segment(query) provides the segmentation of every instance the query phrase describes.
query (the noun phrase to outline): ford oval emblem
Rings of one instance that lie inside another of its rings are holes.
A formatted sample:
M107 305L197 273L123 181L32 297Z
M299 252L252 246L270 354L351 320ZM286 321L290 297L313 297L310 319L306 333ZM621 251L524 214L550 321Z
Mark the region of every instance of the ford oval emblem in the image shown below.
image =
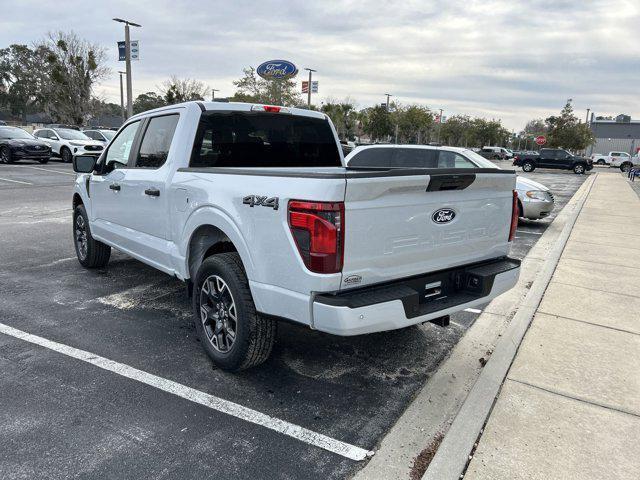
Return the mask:
M435 211L432 216L433 221L438 224L443 224L450 223L455 218L456 214L454 210L447 208L442 208Z
M256 72L262 78L270 80L275 79L285 79L294 77L298 72L297 67L291 62L284 60L271 60L261 64L257 67Z

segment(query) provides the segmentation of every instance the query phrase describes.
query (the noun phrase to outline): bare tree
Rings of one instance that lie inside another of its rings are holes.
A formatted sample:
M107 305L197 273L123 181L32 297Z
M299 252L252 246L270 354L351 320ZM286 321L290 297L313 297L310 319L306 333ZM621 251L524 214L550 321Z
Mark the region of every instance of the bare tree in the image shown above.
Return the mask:
M44 86L42 102L46 112L57 121L68 123L81 124L86 120L91 108L91 101L94 84L109 73L109 69L104 65L105 57L104 49L80 37L73 32L59 32L48 34L48 38L38 44L35 48L46 49L45 57L50 71L50 81Z
M173 74L169 79L163 82L158 88L162 97L167 105L196 100L204 100L210 95L210 89L203 82L189 78L181 79Z

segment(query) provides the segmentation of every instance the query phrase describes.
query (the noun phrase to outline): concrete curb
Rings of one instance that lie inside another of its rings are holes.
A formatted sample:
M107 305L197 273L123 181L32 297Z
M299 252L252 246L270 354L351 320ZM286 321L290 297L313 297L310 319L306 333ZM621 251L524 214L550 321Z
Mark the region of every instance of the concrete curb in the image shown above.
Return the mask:
M502 337L463 404L428 468L421 480L458 480L463 473L469 460L469 455L489 415L501 387L519 347L539 305L560 259L562 253L578 217L598 176L596 173L588 182L585 193L576 203L555 245L550 251L535 281Z

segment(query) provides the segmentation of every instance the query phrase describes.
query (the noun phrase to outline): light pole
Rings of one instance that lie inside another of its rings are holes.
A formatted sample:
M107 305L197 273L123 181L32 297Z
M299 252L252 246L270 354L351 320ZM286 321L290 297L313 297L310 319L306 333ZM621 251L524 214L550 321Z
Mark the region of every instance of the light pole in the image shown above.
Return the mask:
M142 25L119 18L113 18L114 21L125 24L125 58L126 70L127 92L127 116L129 117L133 115L132 106L133 102L132 95L132 87L131 64L130 34L129 30L129 26L140 27Z
M384 94L387 98L386 99L386 107L387 113L389 110L389 98L394 95L386 93Z
M120 96L121 108L121 112L123 123L124 123L127 117L125 113L124 100L123 78L122 75L127 73L122 71L118 71L119 75L120 85Z
M312 82L312 72L316 72L316 70L309 68L304 68L309 72L308 83L308 109L310 109L311 103Z
M212 95L212 101L216 100L215 99L215 92L217 91L221 91L218 89L212 89L214 88L211 89Z
M440 143L441 129L442 122L443 116L443 110L442 108L438 110L440 111L438 126L438 134L437 141L438 145Z

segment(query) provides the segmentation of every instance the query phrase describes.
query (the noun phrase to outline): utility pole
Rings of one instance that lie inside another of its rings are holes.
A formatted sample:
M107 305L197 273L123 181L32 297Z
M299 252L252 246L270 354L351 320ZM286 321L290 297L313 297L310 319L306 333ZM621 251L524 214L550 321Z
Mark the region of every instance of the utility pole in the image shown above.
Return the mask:
M221 91L218 89L212 89L214 88L211 89L212 95L212 101L215 101L215 92L217 91Z
M443 116L443 110L442 108L438 110L440 111L438 126L438 133L437 142L439 145L440 141L441 133L441 128Z
M120 92L121 114L123 123L126 121L127 117L125 111L124 100L123 79L122 75L127 73L126 72L120 71L118 71L119 75L120 85Z
M309 68L304 68L309 72L308 81L308 109L310 109L311 105L312 82L312 72L316 72L316 70Z
M588 126L589 124L589 118L590 108L587 109L587 110L585 122Z
M389 111L389 100L392 95L387 93L383 94L386 95L386 109L388 113Z
M133 103L132 92L131 57L130 36L129 26L140 27L142 25L119 18L113 18L114 21L125 24L125 57L126 71L127 93L127 116L129 117L133 115L132 106Z

